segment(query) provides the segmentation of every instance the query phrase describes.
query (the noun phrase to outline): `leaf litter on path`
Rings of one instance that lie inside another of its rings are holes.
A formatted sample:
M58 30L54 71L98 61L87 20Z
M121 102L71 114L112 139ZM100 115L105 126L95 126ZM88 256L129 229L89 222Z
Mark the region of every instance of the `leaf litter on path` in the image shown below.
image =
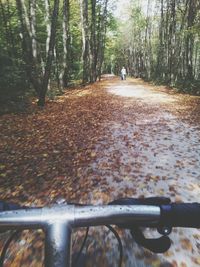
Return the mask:
M78 201L84 203L106 203L111 200L121 197L133 197L166 196L177 202L186 201L190 202L199 201L200 186L199 142L200 138L197 112L199 105L199 99L165 92L136 80L131 79L121 82L116 79L109 79L85 88L71 91L54 101L48 102L45 110L32 109L32 113L17 115L5 115L0 118L0 150L1 160L0 167L1 199L12 201L27 205L44 205L55 203L56 199L63 198L69 201ZM130 236L127 232L121 233L125 249L124 266L199 266L200 235L198 230L175 229L171 236L173 243L171 249L163 255L155 255L140 248L132 241ZM87 243L87 248L89 257L87 266L115 266L117 262L116 242L108 231L100 231L92 229L90 239ZM25 234L21 236L24 246L18 243L11 247L6 266L42 266L41 260L43 256L41 248L43 237ZM147 235L156 235L156 233L147 231ZM37 257L33 258L31 248Z

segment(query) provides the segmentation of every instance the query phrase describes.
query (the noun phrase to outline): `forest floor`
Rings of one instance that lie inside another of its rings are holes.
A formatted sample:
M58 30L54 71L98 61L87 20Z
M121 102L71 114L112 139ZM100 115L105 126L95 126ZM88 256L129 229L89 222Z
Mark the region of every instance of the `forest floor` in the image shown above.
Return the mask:
M34 100L27 113L2 115L0 119L0 198L21 204L38 206L50 204L63 199L74 202L101 204L122 197L138 197L161 196L170 197L172 201L180 202L185 201L192 202L199 201L200 189L200 97L179 94L174 91L164 87L158 87L145 83L139 79L128 78L125 82L115 77L107 76L102 81L86 87L68 91L62 96L53 101L48 101L45 109L38 109ZM175 229L171 235L173 243L169 251L163 255L156 255L138 247L132 240L128 232L120 233L124 246L124 266L183 267L200 266L200 234L198 230ZM13 242L9 250L5 266L42 266L41 260L43 256L42 243L44 237L41 232L29 234L25 233L21 234L19 241ZM87 266L117 266L118 253L116 242L107 230L99 232L92 228L90 236L86 246L88 254ZM157 235L147 231L146 235L153 236ZM74 245L76 250L79 242ZM3 235L2 240L7 236Z

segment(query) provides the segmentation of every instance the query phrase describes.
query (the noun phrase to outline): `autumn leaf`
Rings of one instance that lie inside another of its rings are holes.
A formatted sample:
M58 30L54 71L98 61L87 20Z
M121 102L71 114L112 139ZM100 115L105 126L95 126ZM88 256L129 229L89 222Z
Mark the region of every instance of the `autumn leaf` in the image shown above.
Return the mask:
M48 102L45 110L38 110L34 103L29 114L17 115L10 114L0 117L0 124L4 126L0 132L0 154L1 158L0 173L1 186L0 191L1 199L12 201L26 205L41 206L50 204L61 198L67 201L86 203L107 203L116 198L127 197L170 196L173 202L182 202L191 199L198 202L199 192L198 176L199 172L199 165L198 132L188 126L185 131L184 124L180 123L173 116L173 120L167 119L166 110L171 114L175 113L174 108L178 109L179 119L186 113L180 109L183 105L181 96L177 97L181 103L172 104L166 94L164 103L153 103L151 89L146 88L149 98L142 97L140 102L135 98L117 96L108 92L108 88L112 88L119 84L115 78L109 82L105 80L83 88L78 88L68 91L57 99ZM177 229L172 235L173 241L171 251L161 256L150 253L141 253L139 249L138 258L152 266L165 266L163 261L167 261L168 266L180 266L180 260L176 258L184 255L191 266L198 265L198 246L193 244L192 239L199 240L198 232ZM6 262L7 266L13 266L14 258L17 254L17 266L22 266L22 257L24 257L23 266L30 266L30 257L32 253L29 242L33 242L33 249L37 249L34 266L40 266L42 239L36 238L38 243L27 234L23 242L17 241L12 244L10 250L14 255L10 253ZM122 230L122 235L127 246L128 253L138 253L133 242ZM130 81L125 89L136 91L135 82ZM104 231L100 231L100 236L96 241L105 240ZM109 234L106 238L110 244L114 244ZM104 252L109 250L104 243ZM25 247L25 252L23 253L22 242ZM184 140L184 134L189 132L186 136ZM127 263L125 258L124 266ZM94 236L90 238L95 240Z
M96 152L91 152L91 154L90 154L92 158L96 157Z
M183 249L190 251L192 251L193 246L192 245L191 241L187 238L182 239L180 240L181 246Z
M192 260L195 264L200 265L200 257L193 257Z

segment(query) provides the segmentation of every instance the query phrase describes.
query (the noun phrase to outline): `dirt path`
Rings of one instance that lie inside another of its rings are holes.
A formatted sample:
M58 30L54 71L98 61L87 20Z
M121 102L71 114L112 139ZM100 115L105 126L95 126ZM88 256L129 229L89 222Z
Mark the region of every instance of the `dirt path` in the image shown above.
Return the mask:
M191 125L182 119L183 115L184 106L180 95L170 95L133 80L129 80L121 82L117 81L106 84L106 92L114 97L118 97L123 108L119 110L113 110L112 115L112 120L106 123L106 138L96 145L96 149L97 159L88 167L94 170L93 177L97 176L103 178L104 184L90 194L91 200L96 202L101 203L103 194L107 195L108 188L114 198L129 196L137 197L160 196L166 196L177 202L184 201L192 202L199 201L200 189L200 137L199 126ZM139 258L144 258L144 266L178 266L182 267L191 266L198 266L200 263L200 232L196 230L175 229L171 236L173 244L170 250L163 256L156 257L147 253L137 252ZM129 254L125 266L143 266L142 262ZM162 265L160 262L170 262ZM133 247L137 251L137 247Z
M172 95L153 90L148 86L138 84L131 81L128 81L119 83L107 85L106 90L108 94L118 96L123 103L123 110L113 110L113 120L106 124L107 132L105 140L96 146L96 150L98 154L98 159L92 164L92 168L96 170L100 176L105 177L110 186L113 187L113 194L119 197L119 189L134 189L137 196L161 195L166 195L171 197L173 201L198 201L200 190L199 186L200 170L200 138L199 125L195 126L187 123L182 120L180 116L176 116L176 110L183 109L180 102L180 96Z
M139 80L130 79L120 82L118 78L110 78L94 85L72 91L54 101L47 103L46 110L38 110L35 106L28 114L14 115L5 115L0 118L0 154L2 163L0 165L0 195L1 199L10 200L28 205L43 205L54 202L60 198L73 201L92 203L106 203L116 198L123 197L137 197L160 196L170 197L172 201L186 201L190 202L199 201L200 189L200 142L199 113L199 98L179 95L171 92L162 87L153 87ZM128 233L121 234L125 248L124 266L181 267L200 266L200 233L196 230L175 229L171 236L173 244L170 250L164 255L154 255L140 248L133 242ZM87 266L116 266L118 254L116 250L117 244L110 233L103 231L98 235L96 231L92 229L93 234L97 236L96 242L92 235L87 245L87 250L90 256ZM38 238L22 236L23 247L13 244L6 266L40 266L42 242ZM34 259L30 265L30 240L34 243L34 250L38 251L38 257ZM157 234L148 232L145 234L154 236ZM17 252L17 264L13 263Z

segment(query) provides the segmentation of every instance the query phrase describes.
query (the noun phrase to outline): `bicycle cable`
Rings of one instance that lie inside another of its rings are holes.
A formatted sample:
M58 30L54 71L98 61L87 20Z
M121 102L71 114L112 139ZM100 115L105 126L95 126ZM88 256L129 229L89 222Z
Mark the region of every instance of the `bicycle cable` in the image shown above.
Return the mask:
M119 259L119 263L118 267L120 267L122 266L123 254L123 246L120 238L117 232L113 227L109 225L105 225L114 235L118 242L119 253L120 255ZM75 267L80 257L87 240L88 237L89 227L87 227L84 239L80 249L74 261L73 262L73 267ZM70 205L85 206L85 204L82 204L74 202L68 202L66 203ZM63 203L63 200L60 202Z
M122 266L123 254L123 248L122 244L121 239L119 236L119 235L115 229L111 226L109 225L105 225L114 235L116 238L118 242L119 248L118 246L119 250L119 255L120 253L119 261L119 265L117 266L121 267Z
M21 230L17 230L19 231L14 231L6 241L3 247L0 258L0 267L3 267L4 262L7 250L11 242L16 238L19 233L21 233Z
M89 227L87 227L84 239L82 243L81 248L80 248L78 253L74 261L73 262L72 266L75 267L80 257L84 247L87 239L88 237Z
M0 267L3 267L4 262L7 250L11 242L16 238L18 234L22 232L21 230L16 230L18 231L14 231L6 241L3 247L0 257ZM119 247L119 255L120 253L119 261L119 265L117 266L121 267L122 266L123 252L123 248L121 240L117 232L113 227L109 225L105 225L114 235L118 242ZM74 261L73 262L73 267L75 267L80 257L86 243L88 237L89 227L87 227L86 230L85 236L81 246L77 255ZM74 203L70 202L69 205L74 204L78 206L83 206L83 204L78 203Z

